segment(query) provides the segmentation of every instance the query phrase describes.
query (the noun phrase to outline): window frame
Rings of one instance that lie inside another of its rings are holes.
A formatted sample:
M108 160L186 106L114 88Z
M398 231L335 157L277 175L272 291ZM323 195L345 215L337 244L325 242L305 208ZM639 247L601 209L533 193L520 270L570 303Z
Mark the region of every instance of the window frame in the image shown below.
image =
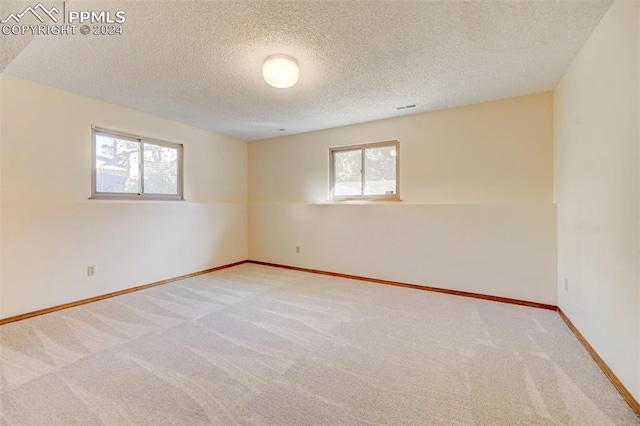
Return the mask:
M373 201L400 201L400 143L399 139L334 147L329 148L329 195L328 197L330 201L352 201L356 200ZM365 150L371 148L378 148L383 147L395 148L396 154L395 158L396 160L396 190L394 194L365 195L364 190L366 182L365 163ZM358 151L359 149L361 153L361 188L360 195L338 196L334 195L335 185L335 153L339 152Z
M184 201L184 193L183 188L184 176L183 157L184 145L182 144L138 136L118 131L92 126L91 151L91 199L122 200L153 200ZM139 165L140 187L140 193L97 192L96 141L96 135L104 135L115 138L140 144L140 160ZM177 150L177 194L156 194L144 192L144 144L147 144L171 148Z

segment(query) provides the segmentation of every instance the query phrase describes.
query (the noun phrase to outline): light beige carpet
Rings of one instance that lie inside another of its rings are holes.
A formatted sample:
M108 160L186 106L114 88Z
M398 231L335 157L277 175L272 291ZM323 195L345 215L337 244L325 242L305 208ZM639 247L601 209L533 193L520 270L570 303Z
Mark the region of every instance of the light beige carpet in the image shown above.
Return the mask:
M70 309L0 327L1 424L84 425L312 424L529 425L640 425L639 420L555 312L247 264L241 266Z

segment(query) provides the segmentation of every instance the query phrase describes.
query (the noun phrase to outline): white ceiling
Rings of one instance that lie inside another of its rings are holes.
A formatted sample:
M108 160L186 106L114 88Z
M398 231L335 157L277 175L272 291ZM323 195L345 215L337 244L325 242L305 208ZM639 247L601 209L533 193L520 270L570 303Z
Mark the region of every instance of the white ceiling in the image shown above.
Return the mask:
M38 36L6 67L6 73L247 140L253 140L320 129L552 90L610 5L612 0L580 1L383 1L371 0L343 1L160 1L67 1L67 9L126 10L123 36ZM295 56L300 66L300 82L290 89L273 89L262 80L261 67L264 57L279 53ZM5 41L1 58L6 63L25 46L10 47ZM418 107L397 112L395 107L415 103Z

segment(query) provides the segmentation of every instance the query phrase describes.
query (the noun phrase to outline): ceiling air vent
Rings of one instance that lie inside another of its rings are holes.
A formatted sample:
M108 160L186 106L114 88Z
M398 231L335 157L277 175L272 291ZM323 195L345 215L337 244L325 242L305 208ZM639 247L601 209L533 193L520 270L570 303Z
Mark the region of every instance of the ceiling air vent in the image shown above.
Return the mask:
M396 110L401 110L408 109L416 107L416 104L412 104L410 105L403 106L397 107L396 106Z

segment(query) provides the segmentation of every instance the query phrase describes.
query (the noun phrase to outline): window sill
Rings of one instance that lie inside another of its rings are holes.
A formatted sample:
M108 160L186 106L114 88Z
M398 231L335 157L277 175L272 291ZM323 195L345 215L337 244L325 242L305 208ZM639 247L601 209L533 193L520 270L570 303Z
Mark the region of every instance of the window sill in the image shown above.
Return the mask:
M119 196L98 195L87 198L90 200L109 201L131 201L135 202L146 201L167 201L176 202L187 201L183 198L165 197L153 197L151 196L139 197Z
M365 197L361 198L356 198L334 199L329 199L323 204L380 204L389 203L393 204L398 203L403 201L399 198L386 198Z

